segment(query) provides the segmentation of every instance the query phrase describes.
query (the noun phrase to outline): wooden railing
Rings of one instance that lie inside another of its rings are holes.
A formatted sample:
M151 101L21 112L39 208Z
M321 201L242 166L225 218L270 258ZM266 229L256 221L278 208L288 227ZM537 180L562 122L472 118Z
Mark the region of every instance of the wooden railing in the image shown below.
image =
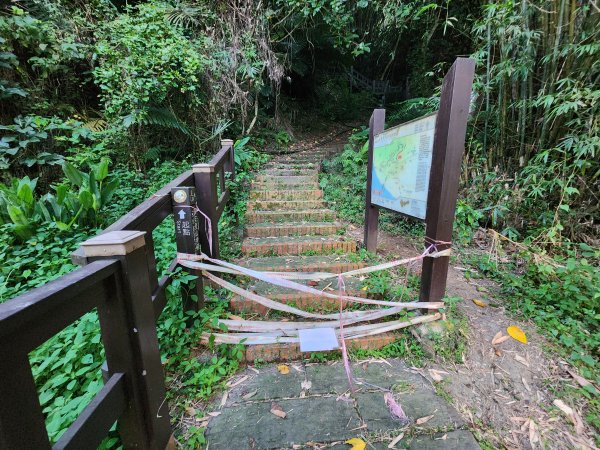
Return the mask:
M210 220L210 225L212 228L212 243L210 246L207 241L201 241L204 252L215 258L219 258L218 221L230 196L230 190L226 182L228 179L233 180L235 177L235 166L233 141L229 140L223 140L221 149L208 164L197 164L193 166L193 170L195 177L195 184L198 197L198 207ZM204 236L208 240L208 234Z
M386 95L391 94L397 94L402 92L402 88L399 86L394 86L390 85L389 80L372 80L358 71L353 67L351 67L347 74L350 84L350 89L357 87L358 89L367 90L378 96L383 96L384 100Z
M97 236L83 243L80 249L73 254L73 260L84 267L0 305L0 449L40 449L51 448L29 360L28 353L91 310L97 308L106 360L105 367L105 385L55 445L54 449L96 449L116 420L124 448L165 449L170 441L171 433L168 407L155 323L166 305L166 288L172 280L169 274L178 264L174 259L166 275L158 279L152 231L173 213L171 190L177 187L197 187L197 208L211 218L213 245L208 244L208 234L202 226L199 231L203 252L218 255L218 220L230 195L226 179L234 176L233 141L223 140L220 152L207 164L198 164L172 181ZM203 293L202 280L200 276L196 282L197 302L184 297L183 308L196 309L202 306Z

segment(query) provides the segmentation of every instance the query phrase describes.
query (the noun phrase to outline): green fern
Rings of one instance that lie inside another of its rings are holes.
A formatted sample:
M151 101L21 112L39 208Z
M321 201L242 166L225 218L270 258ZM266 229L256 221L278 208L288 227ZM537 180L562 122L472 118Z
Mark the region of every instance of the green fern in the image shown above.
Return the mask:
M146 125L155 125L178 130L186 135L191 136L192 134L191 130L187 126L187 125L180 121L170 109L161 107L149 107L143 110L139 109L134 110L125 116L123 118L123 125L128 128L135 124Z
M175 26L181 26L185 28L189 28L196 26L205 21L200 19L204 19L209 15L209 11L204 7L192 5L182 1L176 3L174 7L167 9L166 16L168 22Z

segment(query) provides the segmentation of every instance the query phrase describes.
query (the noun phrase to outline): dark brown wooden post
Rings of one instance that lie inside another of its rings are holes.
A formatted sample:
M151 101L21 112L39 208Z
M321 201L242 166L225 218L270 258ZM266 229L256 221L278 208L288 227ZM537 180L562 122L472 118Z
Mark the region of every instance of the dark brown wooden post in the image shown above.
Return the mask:
M127 379L128 395L128 406L118 422L120 435L125 448L132 448L164 450L171 441L171 432L163 370L161 362L151 294L149 270L145 247L144 232L132 231L113 231L92 238L82 244L86 258L91 261L104 258L115 258L120 260L122 268L121 276L113 279L115 295L97 307L101 328L101 332L110 374L124 373Z
M367 183L365 209L364 240L364 244L367 250L375 253L377 249L377 238L378 228L379 208L371 203L371 193L372 179L373 161L374 139L375 135L383 132L385 125L385 109L375 109L370 119L369 124L368 162L367 171Z
M225 164L225 171L230 173L230 179L233 180L235 179L235 164L234 151L233 147L234 141L230 139L222 139L221 142L222 147L232 147L229 153L229 157Z
M45 450L51 450L50 442L48 437L36 387L29 362L27 351L19 348L18 342L10 343L3 342L0 351L0 449L13 450L27 448Z
M173 211L177 252L182 254L201 255L201 236L205 233L204 229L205 217L200 217L196 210L197 206L197 199L196 188L192 187L177 187L171 189ZM188 289L182 290L183 302L183 307L185 311L199 311L204 304L204 293L203 278L200 270L186 269L198 277L193 282L192 289ZM191 296L195 290L197 301L194 301Z
M209 238L208 233L202 232L200 236L201 247L203 252L213 258L219 258L218 222L219 218L217 214L218 198L216 174L215 167L209 164L197 164L193 166L193 170L197 195L197 205L199 209L210 218L212 234L212 247L209 243Z
M464 148L466 130L475 64L474 60L467 58L458 58L444 78L441 94L440 106L436 121L426 215L426 246L439 241L450 242L452 238L453 226L459 183L459 179ZM426 257L423 262L421 281L420 301L438 302L445 296L449 256L437 258ZM449 248L447 244L437 245L438 250Z

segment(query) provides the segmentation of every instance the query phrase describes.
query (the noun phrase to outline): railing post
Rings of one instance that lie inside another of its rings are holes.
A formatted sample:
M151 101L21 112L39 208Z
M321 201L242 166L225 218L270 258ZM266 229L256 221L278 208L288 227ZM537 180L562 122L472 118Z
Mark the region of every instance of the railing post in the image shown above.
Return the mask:
M205 220L199 217L195 208L197 208L197 197L196 188L192 187L179 187L171 189L173 213L174 216L177 253L197 255L201 254L201 238L204 233L203 231ZM193 283L194 288L197 296L197 301L193 301L191 297L191 290L185 290L182 292L183 300L183 307L185 311L199 311L204 304L204 290L203 279L201 270L185 269L197 276Z
M226 163L225 167L226 171L230 172L230 180L235 180L235 169L234 146L234 141L230 139L224 139L220 141L222 147L230 147L229 156Z
M374 141L375 135L380 133L384 130L385 122L385 109L375 109L370 119L369 126L368 160L367 173L367 184L365 204L364 242L366 249L372 252L376 252L377 248L377 238L378 228L379 208L371 203L372 174L373 168L373 161Z
M201 233L201 247L203 252L213 258L219 258L218 221L219 218L217 214L218 198L215 168L209 164L196 164L193 167L197 197L197 208L201 211L210 219L210 223L212 238L210 245L208 233Z
M113 231L92 238L82 244L85 256L90 261L106 258L115 258L121 261L121 276L114 277L114 290L115 294L97 308L101 327L101 333L110 374L125 373L127 380L128 406L117 424L124 448L134 448L160 450L167 448L174 448L171 432L163 370L161 362L153 307L151 299L151 285L143 231Z

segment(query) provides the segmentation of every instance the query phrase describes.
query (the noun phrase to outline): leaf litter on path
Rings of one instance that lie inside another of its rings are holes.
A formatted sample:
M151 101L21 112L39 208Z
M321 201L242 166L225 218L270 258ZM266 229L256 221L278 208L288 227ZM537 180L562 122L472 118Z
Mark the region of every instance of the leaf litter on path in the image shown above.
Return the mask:
M504 342L509 339L510 339L510 336L506 335L503 335L503 334L500 330L494 337L491 342L493 346L494 345L498 345Z
M512 325L507 328L507 333L514 339L521 343L526 344L527 342L527 337L525 333L522 329L515 325Z
M434 417L434 415L430 415L428 416L422 417L416 420L416 425L422 425L426 423Z
M402 408L399 403L395 400L393 395L391 392L387 392L384 396L384 401L390 412L392 418L399 421L403 424L409 423L409 418L404 412Z
M366 442L359 438L352 438L344 442L352 447L348 450L365 450L366 448Z
M272 402L270 412L274 415L282 419L285 419L287 415L283 410L279 404L275 402Z
M397 444L402 440L404 436L404 431L397 436L388 444L387 448L392 449L394 449L396 444Z

